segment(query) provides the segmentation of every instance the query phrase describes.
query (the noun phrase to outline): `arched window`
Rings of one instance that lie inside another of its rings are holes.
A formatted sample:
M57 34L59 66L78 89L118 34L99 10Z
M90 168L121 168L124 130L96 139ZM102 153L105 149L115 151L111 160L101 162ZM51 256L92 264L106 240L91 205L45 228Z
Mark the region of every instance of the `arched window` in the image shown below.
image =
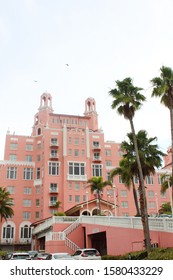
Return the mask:
M10 225L6 225L8 226L4 226L3 229L3 239L13 238L14 236L14 227Z
M40 135L41 135L41 128L38 128L37 134Z
M27 238L25 239L31 238L31 227L27 225L24 225L24 226L20 228L20 238L25 238L23 239Z

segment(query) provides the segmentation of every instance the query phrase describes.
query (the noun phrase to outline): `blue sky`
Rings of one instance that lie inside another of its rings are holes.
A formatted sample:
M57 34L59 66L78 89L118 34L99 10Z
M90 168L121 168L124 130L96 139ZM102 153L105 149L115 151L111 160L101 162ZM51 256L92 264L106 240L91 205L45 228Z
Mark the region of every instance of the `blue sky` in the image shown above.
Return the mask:
M173 68L172 52L173 48L173 0L168 0L54 0L0 0L0 91L1 103L0 116L0 159L3 159L3 153L5 137L7 129L20 135L31 135L34 116L37 112L40 102L40 96L45 90L52 94L54 112L82 115L84 111L84 101L90 96L96 99L96 107L99 117L99 126L105 131L105 140L123 141L130 128L129 123L111 109L111 98L108 94L109 90L115 86L115 81L131 77L135 86L144 88L143 94L147 96L147 101L136 115L134 121L136 132L140 129L145 129L151 138L157 136L159 147L165 152L170 143L170 123L168 110L155 99L151 98L151 87L150 80L154 77L159 75L159 69L163 65Z

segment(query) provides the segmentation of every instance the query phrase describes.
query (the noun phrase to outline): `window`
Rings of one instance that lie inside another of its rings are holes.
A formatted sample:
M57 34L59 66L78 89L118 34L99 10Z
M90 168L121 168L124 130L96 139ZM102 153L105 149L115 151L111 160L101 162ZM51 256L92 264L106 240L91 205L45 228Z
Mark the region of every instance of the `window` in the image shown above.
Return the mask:
M68 139L68 143L71 144L72 142L72 138L70 136Z
M51 183L50 186L50 192L57 192L58 191L57 184L55 183Z
M75 182L75 190L80 190L80 184L77 182Z
M68 156L71 156L72 154L72 149L68 149Z
M156 208L156 203L154 202L149 202L149 208L152 209Z
M159 173L158 175L158 184L161 185L162 183L161 175Z
M57 158L58 156L57 150L51 150L51 157Z
M78 176L82 175L85 175L85 164L83 163L69 162L69 174L72 175L80 175Z
M41 135L41 128L38 128L37 133L37 135Z
M76 149L74 151L74 156L79 156L79 151L80 150Z
M51 196L50 199L50 205L55 205L57 201L57 196Z
M26 151L33 151L33 145L31 144L26 144Z
M36 169L36 178L37 180L40 179L41 175L40 177L41 174L40 169L40 167Z
M31 218L31 213L29 212L25 212L25 210L22 214L23 220L30 220Z
M96 160L100 159L100 153L94 153L94 159Z
M111 150L105 150L105 156L111 156Z
M106 160L106 166L112 166L112 161L110 160Z
M36 194L39 194L40 192L40 187L38 187L40 186L36 187Z
M68 201L71 202L72 202L72 195L69 195Z
M36 206L40 206L40 200L38 199L36 199Z
M112 173L108 172L106 174L106 180L112 182L113 182L113 178L111 178L111 174Z
M40 150L41 148L41 143L37 143L37 149Z
M59 175L59 163L57 162L49 162L49 175Z
M10 154L9 156L9 160L12 161L16 161L17 160L17 156L14 154Z
M79 195L75 195L75 202L78 203L80 202L80 196Z
M14 236L14 227L10 225L5 226L7 227L3 227L3 237L4 239L13 238Z
M102 165L98 164L96 164L94 165L93 163L92 168L92 176L99 176L97 177L102 176Z
M84 155L85 157L85 150L82 149L81 153L83 157Z
M24 194L28 195L32 194L32 188L30 187L24 187Z
M84 144L85 144L85 139L83 138L81 138L81 143Z
M8 167L7 170L7 179L16 179L17 177L17 167Z
M119 175L119 183L123 184L124 183L121 175Z
M10 194L14 194L14 186L8 186L7 189Z
M23 177L24 180L32 180L33 178L33 168L24 168L24 172Z
M14 206L14 200L15 199L11 198L10 205L13 206Z
M161 198L166 198L166 192L164 193L160 193Z
M41 156L39 155L37 155L37 162L40 162L41 158Z
M149 190L148 193L148 198L153 198L155 196L154 191Z
M35 219L38 220L39 218L39 212L35 212Z
M122 150L118 150L118 156L123 156L123 151Z
M138 177L134 176L133 179L134 184L139 184L139 182Z
M32 162L32 156L30 155L26 155L26 161L28 162Z
M127 190L120 190L120 196L123 197L127 197Z
M94 141L93 144L94 149L95 148L99 148L100 147L100 143L98 141Z
M16 143L10 143L10 150L17 150L18 146L18 144Z
M153 184L153 177L151 176L146 176L146 184Z
M71 181L68 185L68 189L70 189L71 191L72 187L72 184Z
M77 145L79 144L79 138L74 138L74 144Z
M56 138L51 138L51 145L57 145L58 143L58 139Z
M121 204L122 208L128 208L128 202L126 201L122 201Z
M20 238L28 239L31 238L31 227L27 225L24 225L24 226L20 228Z
M31 207L31 200L29 199L24 199L23 202L23 206L27 207Z

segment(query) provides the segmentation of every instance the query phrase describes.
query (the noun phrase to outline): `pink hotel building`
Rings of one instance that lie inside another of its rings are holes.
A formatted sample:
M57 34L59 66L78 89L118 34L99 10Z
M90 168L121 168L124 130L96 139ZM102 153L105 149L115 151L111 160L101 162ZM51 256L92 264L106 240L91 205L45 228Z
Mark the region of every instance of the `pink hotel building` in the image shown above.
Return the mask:
M48 93L43 93L41 96L39 109L34 118L34 123L31 136L23 136L11 134L7 131L4 158L4 160L0 161L0 186L6 187L13 199L14 216L6 221L3 220L0 224L0 243L1 247L8 247L11 245L16 248L29 248L31 244L31 224L38 221L48 218L57 212L56 203L57 201L61 202L58 211L65 212L67 216L96 215L98 206L98 201L95 194L90 192L90 189L86 187L87 180L93 176L103 176L104 180L109 179L110 172L113 168L117 167L122 155L120 148L120 144L113 141L105 141L103 131L98 128L98 115L96 111L96 101L92 98L88 98L85 102L85 110L83 116L59 114L53 113L52 100L52 96ZM103 215L122 216L133 216L136 214L133 197L132 190L127 190L120 177L116 176L113 183L113 188L109 187L105 187L102 194L101 208ZM168 154L165 158L165 168L158 170L154 176L150 176L146 178L146 191L148 207L148 211L151 216L157 214L159 209L162 204L169 201L169 191L162 195L160 193L160 177L161 173L169 171L171 164L171 150L168 150Z

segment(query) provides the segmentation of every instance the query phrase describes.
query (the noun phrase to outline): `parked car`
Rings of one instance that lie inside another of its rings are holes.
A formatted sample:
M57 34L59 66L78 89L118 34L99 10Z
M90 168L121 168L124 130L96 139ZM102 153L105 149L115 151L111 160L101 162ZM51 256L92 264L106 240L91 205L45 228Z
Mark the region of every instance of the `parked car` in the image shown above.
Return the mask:
M47 256L46 260L61 260L74 259L69 253L65 253L61 252L63 253L52 253Z
M47 253L38 253L37 256L36 254L34 258L33 256L33 260L46 260L46 258L51 254Z
M79 249L73 254L73 258L76 260L101 260L101 256L98 250L93 248L85 248L83 249Z
M33 259L38 255L38 251L28 251L29 255L30 255L31 259Z
M25 252L21 253L16 253L18 252L12 254L10 259L8 260L31 260L31 258L29 254L30 253L23 253Z

